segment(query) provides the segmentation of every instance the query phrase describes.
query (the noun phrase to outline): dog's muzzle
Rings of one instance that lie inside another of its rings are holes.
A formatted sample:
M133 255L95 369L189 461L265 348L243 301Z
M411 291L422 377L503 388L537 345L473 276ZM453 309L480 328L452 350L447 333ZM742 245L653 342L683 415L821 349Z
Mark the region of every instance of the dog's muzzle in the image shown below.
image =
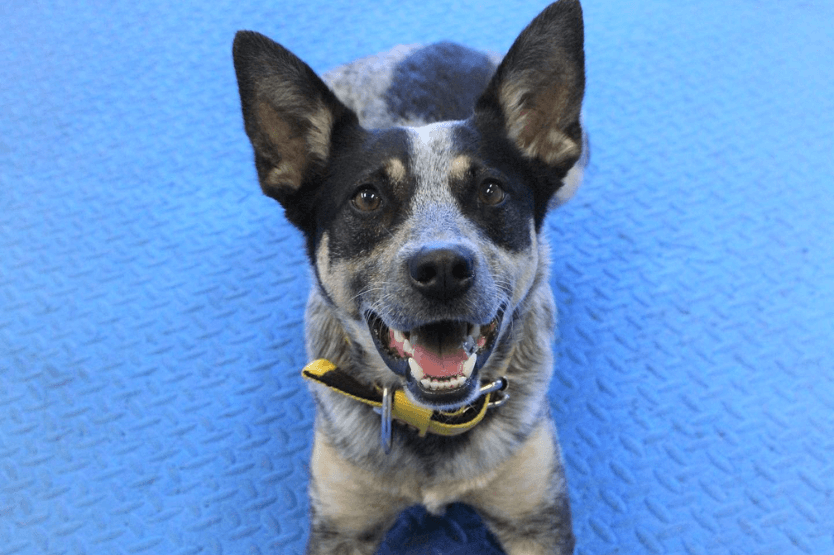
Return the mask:
M422 309L424 319L402 324L396 323L405 321L382 312L366 311L365 316L374 343L382 359L392 371L405 378L405 388L416 402L435 409L452 409L471 402L477 395L479 387L478 373L489 358L501 330L505 306L488 308L483 300L476 300L478 256L468 245L458 242L436 241L423 244L404 260L401 294L405 300L394 312L405 313L403 307L412 306ZM433 312L427 307L436 307L437 318L425 317ZM375 308L381 304L371 303Z

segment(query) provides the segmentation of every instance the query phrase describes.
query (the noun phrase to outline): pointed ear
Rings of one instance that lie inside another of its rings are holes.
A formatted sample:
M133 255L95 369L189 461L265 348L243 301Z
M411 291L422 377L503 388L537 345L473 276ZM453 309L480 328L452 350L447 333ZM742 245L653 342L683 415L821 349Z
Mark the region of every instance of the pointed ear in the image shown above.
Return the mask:
M258 177L264 193L280 201L286 207L306 183L315 181L329 159L334 130L345 125L358 125L356 115L342 104L309 66L283 47L263 35L249 31L240 31L236 34L233 46L233 56L240 94L245 129L253 146Z
M502 122L506 136L525 158L544 165L552 177L548 196L556 192L569 169L576 164L583 152L583 133L580 121L580 115L585 83L582 9L578 0L561 0L550 5L522 31L500 65L487 88L476 105L476 118Z

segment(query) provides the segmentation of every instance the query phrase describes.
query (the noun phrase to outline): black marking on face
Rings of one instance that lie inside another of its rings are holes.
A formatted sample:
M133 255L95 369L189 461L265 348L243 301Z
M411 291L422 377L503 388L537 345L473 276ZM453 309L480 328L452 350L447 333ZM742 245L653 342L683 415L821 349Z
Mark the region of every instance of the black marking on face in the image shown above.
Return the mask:
M540 232L551 198L562 185L562 181L573 164L554 167L535 159L526 158L517 147L509 139L503 131L504 123L501 115L491 112L479 112L467 122L467 128L477 139L475 148L482 159L489 161L490 166L508 176L513 184L521 185L530 195L527 207L531 209L536 232Z
M536 214L535 205L536 197L534 189L530 185L530 177L525 161L513 155L513 151L499 139L485 134L467 121L454 128L454 143L458 159L469 166L464 172L457 172L451 177L449 185L465 216L481 230L491 242L511 252L521 252L531 246L530 225ZM499 188L502 194L501 202L493 203L483 195L485 187Z
M406 216L405 208L413 187L407 175L399 168L404 168L407 155L407 144L405 132L399 129L381 131L367 131L360 140L340 145L335 150L323 184L318 188L315 200L315 233L311 235L309 246L311 259L315 258L315 251L324 231L329 235L329 253L331 260L349 259L368 254L379 242L390 236L403 221ZM371 206L356 202L358 194L366 199L369 191L376 197L378 204L371 210L366 210Z
M315 212L315 234L308 234L312 257L323 232L328 230L330 255L332 259L350 259L366 254L382 241L390 237L409 216L409 205L414 194L421 194L416 185L421 176L416 175L407 131L402 129L366 132L361 139L334 149L333 157L325 178L310 206ZM519 252L530 247L530 221L537 213L546 211L546 206L536 207L536 192L528 183L534 179L528 169L530 162L512 154L511 145L499 137L487 137L469 122L461 122L444 131L450 133L450 144L454 150L446 156L450 160L458 158L467 162L465 171L449 172L447 167L427 186L448 190L457 202L460 210L493 243L511 252ZM370 211L358 210L352 199L363 190L371 191L379 201L379 207ZM483 201L482 186L491 182L503 192L504 199L495 205Z

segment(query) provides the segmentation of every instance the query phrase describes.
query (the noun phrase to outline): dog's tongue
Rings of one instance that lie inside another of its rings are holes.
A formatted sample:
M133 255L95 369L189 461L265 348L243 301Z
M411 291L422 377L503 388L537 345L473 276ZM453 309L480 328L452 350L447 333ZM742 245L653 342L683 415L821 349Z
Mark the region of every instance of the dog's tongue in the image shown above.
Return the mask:
M463 374L463 365L469 356L465 350L461 347L454 349L443 349L440 354L419 344L413 346L413 358L420 366L427 377L442 378Z
M466 324L448 322L423 327L413 332L411 336L411 343L413 350L412 357L421 367L426 377L437 378L444 378L463 374L463 366L469 356L463 346L463 342L467 329Z

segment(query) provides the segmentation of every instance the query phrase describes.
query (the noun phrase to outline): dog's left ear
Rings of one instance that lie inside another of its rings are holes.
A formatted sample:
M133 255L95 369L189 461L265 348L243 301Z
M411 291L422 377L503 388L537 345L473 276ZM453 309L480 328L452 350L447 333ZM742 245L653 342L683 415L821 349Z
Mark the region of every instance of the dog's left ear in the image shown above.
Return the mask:
M490 125L500 121L508 139L534 167L542 178L537 191L537 204L546 207L550 203L560 204L568 199L578 185L577 176L567 174L583 154L583 133L580 116L585 83L584 58L584 34L582 12L579 0L561 0L550 5L523 30L503 60L485 91L476 104L474 121Z

